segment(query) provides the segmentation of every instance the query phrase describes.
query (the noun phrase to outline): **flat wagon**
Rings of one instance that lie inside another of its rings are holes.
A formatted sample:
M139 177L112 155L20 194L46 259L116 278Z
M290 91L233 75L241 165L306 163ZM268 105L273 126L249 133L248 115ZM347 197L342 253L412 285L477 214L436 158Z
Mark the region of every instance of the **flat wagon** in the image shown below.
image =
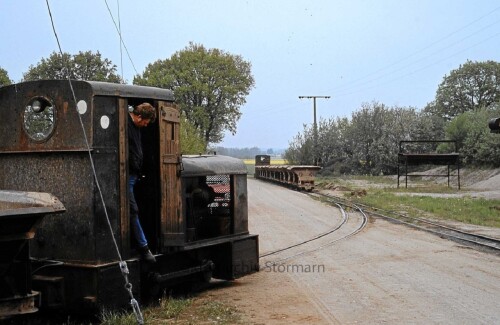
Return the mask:
M299 190L312 191L315 185L314 185L316 173L322 168L318 166L298 165L270 165L270 156L266 155L257 155L255 159L255 172L254 177L257 179L267 180L279 183Z

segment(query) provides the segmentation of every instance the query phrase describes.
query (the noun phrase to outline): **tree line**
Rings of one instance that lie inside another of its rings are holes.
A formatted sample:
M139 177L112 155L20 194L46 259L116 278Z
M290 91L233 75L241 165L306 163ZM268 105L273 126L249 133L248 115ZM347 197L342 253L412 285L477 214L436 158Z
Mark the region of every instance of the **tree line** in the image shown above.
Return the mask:
M251 73L251 64L239 55L234 55L218 49L208 49L199 44L191 43L183 49L173 54L170 58L160 59L148 65L143 73L134 77L133 84L165 88L173 90L176 102L180 108L181 116L181 149L184 154L206 152L208 146L221 142L226 131L236 134L237 123L241 116L240 108L246 103L246 97L254 86L254 79ZM116 83L126 83L117 72L117 67L109 60L103 57L99 52L95 53L91 51L81 51L74 55L67 53L52 53L49 58L43 58L35 65L31 65L23 75L22 81L27 81L47 79L65 79L102 81ZM8 85L12 83L6 71L0 67L0 87Z
M456 140L464 165L500 167L500 135L490 134L487 127L488 119L500 116L500 63L493 61L476 62L468 61L444 77L435 94L435 98L422 109L411 107L388 106L380 102L363 103L350 117L322 119L317 126L307 125L290 141L283 157L291 164L321 164L324 173L359 174L392 174L396 172L399 142L403 140ZM143 73L134 77L133 84L172 89L181 111L181 151L186 154L197 154L215 150L219 153L238 156L247 156L262 153L255 147L229 151L215 145L221 142L226 131L235 134L241 113L240 109L246 102L246 97L255 84L251 71L251 64L240 56L228 53L218 49L207 49L203 45L191 43L183 49L173 54L170 58L160 59L148 65ZM74 55L53 53L50 57L30 66L21 81L45 79L78 79L125 83L114 64L97 52L85 51ZM452 150L444 145L435 144L421 149L427 152L442 152ZM13 83L6 71L0 67L0 87Z
M290 142L283 157L291 164L302 164L311 165L316 161L323 167L323 173L354 174L367 174L371 175L392 174L397 173L397 156L400 149L399 141L456 140L463 165L476 166L500 167L500 135L490 133L488 126L489 119L500 116L500 63L492 61L480 62L468 61L444 77L436 92L435 99L420 110L414 107L387 106L380 102L365 103L348 118L321 119L315 129L313 125L305 126ZM423 148L413 148L424 153L448 153L456 150L447 143L422 144Z

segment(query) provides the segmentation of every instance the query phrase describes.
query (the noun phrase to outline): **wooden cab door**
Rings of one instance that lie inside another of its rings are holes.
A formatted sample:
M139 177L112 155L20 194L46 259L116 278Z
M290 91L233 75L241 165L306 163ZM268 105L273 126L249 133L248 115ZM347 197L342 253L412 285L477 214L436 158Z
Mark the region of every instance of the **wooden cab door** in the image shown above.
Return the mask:
M164 252L171 246L182 246L185 242L185 221L182 214L181 199L181 185L180 168L181 164L180 147L180 114L176 105L172 103L164 101L157 102L159 122L159 146L161 198L160 245L160 249Z

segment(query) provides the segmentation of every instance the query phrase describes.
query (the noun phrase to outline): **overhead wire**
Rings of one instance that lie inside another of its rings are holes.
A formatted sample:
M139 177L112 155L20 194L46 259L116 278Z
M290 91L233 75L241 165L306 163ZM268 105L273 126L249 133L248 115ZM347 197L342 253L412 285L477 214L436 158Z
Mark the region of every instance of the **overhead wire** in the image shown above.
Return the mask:
M123 56L122 43L120 39L120 63L121 75L122 83L126 83L124 82L123 65ZM116 0L117 4L118 20L119 33L121 36L121 24L120 13L120 9L119 0Z
M424 66L411 71L405 74L391 79L385 82L381 83L368 87L366 87L360 90L356 90L351 92L337 94L336 97L341 97L354 94L367 89L372 89L378 87L382 85L388 84L407 77L440 63L450 58L462 53L483 43L495 37L500 36L500 32L495 34L487 37L487 38L480 41L468 47L462 49L448 56L428 64Z
M89 141L81 115L77 110L78 104L75 92L72 84L70 67L68 65L64 67L67 71L69 86L75 106L75 111L78 117L85 143L96 187L98 191L101 204L102 204L105 217L111 236L119 261L119 266L126 283L125 288L128 292L131 299L130 303L136 316L138 324L144 324L144 320L137 301L134 297L132 291L132 286L129 281L128 278L129 271L126 262L123 261L112 227L102 191L96 170ZM52 14L49 2L49 0L46 0L47 7L51 22L53 32L56 39L60 55L63 59L63 51L56 31Z
M403 58L389 64L381 68L367 74L361 77L348 82L343 85L334 88L331 90L339 90L342 88L347 87L351 84L355 84L359 81L363 80L371 76L388 69L426 50L429 49L435 45L440 43L461 31L471 26L489 16L495 12L500 10L500 6L493 9L487 13L481 16L461 27L449 33L445 36L438 39L439 40L434 41L420 49L408 55ZM473 35L489 27L498 23L498 21L495 22L456 42L454 44L459 42L464 39L468 38ZM384 76L377 78L377 80L383 77Z
M375 88L381 85L390 83L407 77L417 72L428 68L442 62L446 59L452 57L476 46L488 40L498 36L498 33L488 36L486 39L458 51L450 55L443 59L439 59L416 69L385 82L369 86L377 81L393 76L397 72L410 68L456 45L461 43L482 31L486 30L499 23L500 21L496 20L492 23L477 30L465 36L454 42L450 43L426 56L411 62L394 70L388 70L400 63L405 61L419 53L431 48L437 44L443 43L443 41L473 25L496 12L500 11L500 7L496 7L480 17L453 31L407 56L361 77L338 86L326 89L329 92L336 92L335 97L342 97L362 92L366 90ZM380 72L385 72L380 74Z
M131 57L127 47L123 39L121 31L116 22L109 6L107 0L104 0L105 3L108 11L115 27L120 39L120 43L124 45L123 46L131 63L136 75L140 75L139 74Z
M425 56L412 61L398 68L390 70L389 69L396 66L421 53L443 42L462 31L474 25L487 17L500 10L500 6L495 8L468 23L423 47L404 57L381 68L367 74L361 77L332 88L325 89L322 93L335 93L334 98L344 97L379 87L408 77L416 73L443 62L448 59L464 52L500 35L500 33L496 33L488 36L484 39L471 45L461 49L443 58L437 59L425 65L425 61L459 44L485 30L497 25L500 21L497 20L483 27L478 29L467 35L436 50ZM262 109L256 114L252 113L252 119L255 119L262 115L276 114L294 108L289 106L285 108L279 109L273 108L280 105L279 103L268 109ZM421 65L405 73L395 76L393 74L406 70L417 65ZM382 80L376 84L372 84L372 83ZM390 80L382 81L387 78Z

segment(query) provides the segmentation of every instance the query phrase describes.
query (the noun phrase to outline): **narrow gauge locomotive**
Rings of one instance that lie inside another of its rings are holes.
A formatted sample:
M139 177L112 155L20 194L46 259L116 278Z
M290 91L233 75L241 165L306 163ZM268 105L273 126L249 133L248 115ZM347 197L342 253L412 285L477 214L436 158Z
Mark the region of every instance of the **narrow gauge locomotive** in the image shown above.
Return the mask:
M276 182L300 190L311 191L314 189L315 175L322 168L318 166L298 165L271 165L270 162L271 157L268 155L257 155L255 158L255 171L254 178Z
M10 221L9 225L20 223L27 210L37 219L36 211L43 216L33 236L35 221L23 230L30 235L20 235L29 245L19 242L7 244L20 229L4 228L0 234L0 251L4 252L0 260L0 316L33 312L37 307L72 312L128 307L130 300L120 268L117 248L122 259L128 261L129 279L135 299L145 302L166 288L183 282L209 278L234 279L258 270L258 236L249 234L248 224L246 168L241 160L222 156L199 156L181 157L179 147L179 113L171 91L158 88L84 81L47 80L20 83L0 88L0 190L0 223L0 227L7 214ZM147 101L158 111L158 120L142 130L144 158L143 177L135 189L143 228L157 262L149 264L141 260L131 234L129 214L127 121L129 108ZM11 202L13 197L45 197L39 192L52 194L54 198L41 204L31 200L25 205ZM98 186L103 193L101 201Z

